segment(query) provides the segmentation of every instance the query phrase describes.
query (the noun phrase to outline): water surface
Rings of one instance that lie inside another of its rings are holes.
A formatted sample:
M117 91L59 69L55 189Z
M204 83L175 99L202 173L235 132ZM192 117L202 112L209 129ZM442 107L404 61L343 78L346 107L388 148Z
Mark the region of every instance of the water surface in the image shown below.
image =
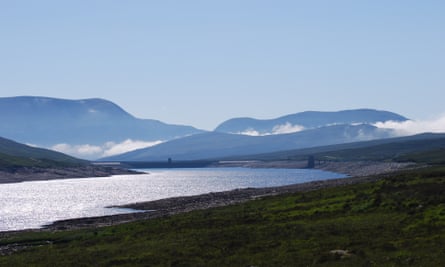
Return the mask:
M179 196L184 196L251 187L267 187L293 184L311 181L345 177L345 175L317 170L287 169L258 169L236 168L202 168L200 169L161 169L147 170L149 174L135 175L124 175L102 178L88 178L27 182L12 184L0 184L0 231L38 228L57 220L85 217L109 215L130 212L132 210L106 207Z

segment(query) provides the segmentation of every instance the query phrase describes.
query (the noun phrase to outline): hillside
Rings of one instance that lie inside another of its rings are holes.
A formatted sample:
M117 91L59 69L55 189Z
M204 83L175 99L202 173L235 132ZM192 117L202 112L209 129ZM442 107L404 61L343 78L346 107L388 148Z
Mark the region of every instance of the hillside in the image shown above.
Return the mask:
M412 136L351 143L310 148L304 149L288 150L271 153L251 155L227 158L233 160L261 160L268 161L291 160L306 160L309 155L314 156L317 160L340 161L392 161L405 162L409 161L413 162L444 163L445 155L445 134L437 134L427 133Z
M95 177L99 177L122 174L134 174L135 172L119 168L98 166L91 165L88 161L82 160L57 152L45 149L33 147L22 144L0 137L0 183L10 183L27 181L57 179L70 178Z
M378 122L395 121L407 121L405 117L391 112L366 109L358 109L333 112L317 112L311 111L293 114L270 120L260 120L249 118L237 118L226 121L216 128L215 131L176 139L151 147L145 148L114 156L104 158L101 160L126 161L164 161L170 158L177 160L205 160L273 152L294 149L298 149L379 139L392 137L396 134L390 129L377 128L373 124Z
M0 137L0 169L5 170L9 168L30 167L66 167L87 165L87 161L82 160L57 152L45 149L33 147L21 144L11 140Z
M353 142L358 141L388 138L392 136L392 132L389 130L378 129L372 125L336 125L319 128L288 134L260 136L252 136L214 132L195 135L174 140L151 147L138 150L115 156L101 159L107 161L165 161L169 158L176 160L189 160L216 159L234 156L238 156L279 151L327 145Z

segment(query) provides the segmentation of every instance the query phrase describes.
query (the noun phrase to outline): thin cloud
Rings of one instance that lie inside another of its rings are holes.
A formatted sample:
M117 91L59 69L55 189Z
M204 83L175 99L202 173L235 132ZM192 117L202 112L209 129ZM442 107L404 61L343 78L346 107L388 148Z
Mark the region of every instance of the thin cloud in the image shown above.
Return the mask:
M249 128L242 132L234 133L237 134L252 136L262 136L267 134L263 134L251 128Z
M90 158L102 153L102 148L99 146L92 145L88 144L80 145L72 145L64 143L60 143L62 144L57 144L51 147L51 149L60 152L74 156L79 157L86 158Z
M273 128L272 133L273 134L283 134L299 132L305 130L305 127L300 125L292 125L292 124L288 122L282 125L277 125Z
M121 143L119 143L109 142L104 145L108 148L104 150L103 155L105 157L120 154L134 150L150 147L159 144L163 142L161 141L151 141L151 142L135 140L128 139Z
M96 159L100 158L119 154L127 152L134 150L148 147L156 145L162 143L162 141L144 141L128 139L120 143L108 142L100 146L98 145L83 144L81 145L74 145L63 143L52 146L51 149L60 152L76 157L80 158L89 159Z
M285 134L299 132L305 130L305 127L304 127L300 125L292 125L292 124L288 122L286 123L281 125L277 125L273 127L271 132L260 132L252 128L249 128L242 132L238 132L237 134L253 136L263 136L272 135Z
M445 114L435 119L419 121L410 120L402 122L391 121L383 122L379 122L373 125L379 128L389 129L393 129L396 135L400 136L404 136L418 134L427 132L434 133L445 133Z

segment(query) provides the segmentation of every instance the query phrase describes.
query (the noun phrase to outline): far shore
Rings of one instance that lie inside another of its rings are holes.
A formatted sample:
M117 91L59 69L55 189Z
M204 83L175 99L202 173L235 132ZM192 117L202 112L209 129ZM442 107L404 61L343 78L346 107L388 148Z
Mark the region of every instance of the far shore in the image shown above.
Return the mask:
M349 161L345 162L339 161L321 161L315 163L314 169L316 169L333 172L344 174L351 176L368 176L391 172L411 167L416 165L413 163L386 162L368 161ZM235 167L258 168L297 168L302 169L307 168L307 161L301 161L284 160L280 161L226 161L215 164L212 166L219 167Z
M107 226L125 223L135 221L163 217L186 212L230 205L268 196L310 191L329 187L333 187L375 181L381 179L385 173L390 173L399 170L412 168L417 166L410 164L400 163L358 162L329 162L315 167L318 169L347 174L351 177L337 179L316 181L306 183L275 187L261 188L249 188L220 192L215 192L199 195L183 197L176 197L140 203L136 203L120 206L118 207L132 209L142 211L139 212L98 217L93 217L63 220L55 222L41 229L27 230L22 230L18 232L29 231L55 231L86 228L91 228ZM13 233L18 231L12 231L10 232L1 232L0 237ZM290 166L281 161L282 168L290 168Z
M89 177L108 177L113 175L136 174L141 174L141 172L115 167L107 167L101 166L87 165L85 166L69 167L51 168L29 167L25 167L19 168L13 172L11 171L0 170L0 184L7 183L15 183L31 181L40 181L60 179L91 178Z
M60 179L92 178L99 177L108 177L114 175L144 174L144 172L113 166L87 165L85 166L51 168L29 167L23 167L13 171L0 170L0 184L7 183L15 183L31 181L40 181ZM391 172L414 165L410 163L382 162L356 161L358 162L344 162L326 161L321 163L316 163L314 169L329 171L344 174L351 176L367 176ZM233 167L256 168L293 168L304 169L307 165L307 161L226 161L222 162L217 162L204 167Z

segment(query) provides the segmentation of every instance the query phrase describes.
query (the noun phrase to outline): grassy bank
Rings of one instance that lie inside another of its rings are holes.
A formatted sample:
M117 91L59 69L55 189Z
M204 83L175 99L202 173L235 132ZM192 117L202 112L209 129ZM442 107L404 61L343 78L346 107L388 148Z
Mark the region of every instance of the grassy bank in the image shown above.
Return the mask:
M390 175L376 182L329 188L315 191L263 198L237 205L192 212L173 216L97 229L57 232L22 233L7 235L0 239L0 253L7 254L17 249L21 251L7 256L0 256L0 266L237 266L445 266L445 184L445 167L435 167Z

